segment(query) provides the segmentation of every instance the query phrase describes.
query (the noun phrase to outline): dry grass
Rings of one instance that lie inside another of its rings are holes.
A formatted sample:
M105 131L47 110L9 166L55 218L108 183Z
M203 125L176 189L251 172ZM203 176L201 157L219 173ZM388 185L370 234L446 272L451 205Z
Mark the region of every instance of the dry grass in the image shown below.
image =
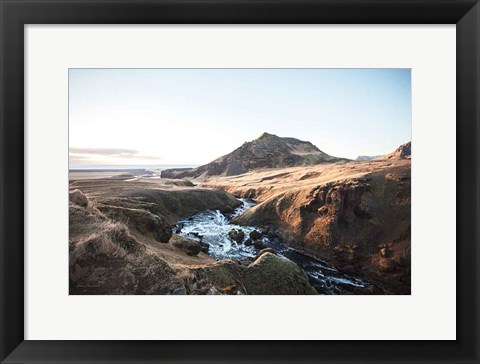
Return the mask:
M209 188L220 188L236 196L252 198L262 202L283 192L316 187L330 183L352 179L357 179L368 174L382 172L397 168L410 168L410 160L380 160L376 161L358 162L353 161L348 163L334 163L311 166L269 169L252 171L239 176L221 177L212 177L201 183L201 186Z
M161 219L147 210L110 206L116 213L108 209L108 214L101 211L98 207L105 208L103 203L99 202L92 191L86 194L75 188L70 195L71 199L69 206L70 286L70 294L168 294L174 292L185 292L189 281L186 277L189 266L201 266L215 262L213 258L201 253L197 256L189 256L173 244L181 237L174 236L168 244L159 243L152 234L145 233L144 229L152 218L161 225ZM120 199L121 203L135 203L136 199ZM129 213L134 217L129 220Z

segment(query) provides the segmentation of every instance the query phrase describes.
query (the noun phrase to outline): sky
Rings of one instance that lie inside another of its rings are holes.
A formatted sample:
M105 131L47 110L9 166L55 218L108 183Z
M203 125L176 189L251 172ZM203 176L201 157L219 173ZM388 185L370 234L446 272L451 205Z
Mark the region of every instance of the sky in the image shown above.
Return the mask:
M166 165L201 165L229 153L244 143L255 139L265 132L283 137L291 137L311 142L324 152L334 156L354 159L360 155L382 155L393 151L400 145L411 140L411 69L69 69L69 130L70 168L81 168Z

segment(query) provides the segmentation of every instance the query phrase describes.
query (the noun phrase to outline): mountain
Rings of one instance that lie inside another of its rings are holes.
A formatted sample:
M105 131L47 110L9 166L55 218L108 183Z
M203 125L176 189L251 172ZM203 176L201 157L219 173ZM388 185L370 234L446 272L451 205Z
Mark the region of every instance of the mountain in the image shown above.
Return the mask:
M255 169L274 168L314 165L325 163L331 163L348 160L331 156L323 152L310 142L303 141L293 138L289 138L279 137L273 134L263 133L260 137L250 142L246 142L241 146L229 154L223 156L205 165L190 169L172 169L161 171L161 178L183 178L187 177L194 178L213 176L228 176L239 175Z
M368 161L373 160L382 156L378 155L376 156L358 156L356 159L356 161Z
M376 159L410 159L411 157L411 141L400 146L393 152L378 158Z

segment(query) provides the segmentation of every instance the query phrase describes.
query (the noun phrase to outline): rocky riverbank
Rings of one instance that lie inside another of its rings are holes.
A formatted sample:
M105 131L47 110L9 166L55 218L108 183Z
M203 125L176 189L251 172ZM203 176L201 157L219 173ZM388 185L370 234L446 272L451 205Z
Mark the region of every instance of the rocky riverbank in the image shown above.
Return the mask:
M368 283L354 277L339 272L334 266L297 251L284 244L281 231L271 226L269 227L238 225L234 223L236 217L251 209L256 204L249 199L242 199L244 205L236 209L233 214L223 214L217 210L208 210L182 220L175 226L174 231L184 237L192 239L199 243L198 249L206 249L209 255L219 260L224 259L232 259L240 262L244 265L253 262L266 252L272 253L296 263L307 275L309 283L321 294L344 294L349 292L364 293L372 291L373 287Z
M70 294L317 294L303 271L298 265L283 257L266 250L250 261L226 259L216 260L208 254L208 246L176 234L171 228L178 220L209 209L230 214L243 203L224 191L194 187L189 183L162 180L150 181L83 180L70 183L69 223L70 271Z
M252 172L239 176L211 178L203 182L203 186L225 190L238 197L254 198L259 204L233 220L236 224L271 226L279 227L285 242L294 248L331 263L345 273L362 277L375 284L379 292L390 294L410 294L410 276L411 176L411 164L409 160L382 160L363 162L340 163L299 168L271 169Z

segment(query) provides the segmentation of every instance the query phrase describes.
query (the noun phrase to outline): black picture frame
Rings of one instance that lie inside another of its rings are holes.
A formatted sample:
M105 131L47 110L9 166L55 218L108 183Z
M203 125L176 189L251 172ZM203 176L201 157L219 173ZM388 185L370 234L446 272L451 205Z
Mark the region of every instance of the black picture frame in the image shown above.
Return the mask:
M76 0L0 0L1 22L1 113L0 134L1 140L0 171L1 275L0 358L2 363L70 363L197 362L244 362L257 363L274 362L365 363L369 362L398 363L479 363L479 353L479 146L480 12L479 0L297 0L163 0ZM457 167L456 183L457 229L457 340L451 341L149 341L24 341L24 177L24 118L24 24L131 24L180 23L203 24L231 23L264 24L456 24L457 98L456 143Z

